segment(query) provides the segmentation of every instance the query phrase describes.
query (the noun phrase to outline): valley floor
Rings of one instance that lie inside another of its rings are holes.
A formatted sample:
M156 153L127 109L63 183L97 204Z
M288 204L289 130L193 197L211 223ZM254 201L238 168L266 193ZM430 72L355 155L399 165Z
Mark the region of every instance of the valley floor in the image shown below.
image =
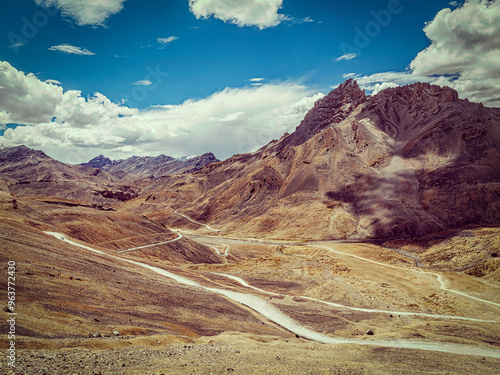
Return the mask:
M227 239L210 227L186 230L178 229L175 237L130 248L86 243L57 232L63 228L55 225L46 233L8 215L0 225L2 273L7 274L7 262L15 259L19 289L17 297L16 374L221 374L225 373L260 374L497 374L500 367L500 285L496 270L482 277L427 267L428 253L417 254L421 267L416 266L415 256L368 243L320 242L308 243ZM175 263L162 256L162 252L174 251L169 247L187 239L209 247L219 263ZM8 349L7 334L1 334L1 349ZM6 361L1 361L0 372L9 373ZM88 337L92 332L100 332L100 337ZM498 241L498 231L492 237Z
M149 345L144 340L122 339L109 342L106 349L93 349L90 342L86 343L87 348L70 348L54 350L20 350L16 373L21 374L163 374L266 374L273 375L290 374L369 375L408 374L445 375L443 374L497 375L500 364L500 359L414 350L359 346L354 344L330 345L320 344L293 338L285 340L272 337L258 337L237 333L228 332L219 336L201 338L193 342L164 344L169 339L160 336L150 337ZM120 341L120 347L113 347L113 342Z

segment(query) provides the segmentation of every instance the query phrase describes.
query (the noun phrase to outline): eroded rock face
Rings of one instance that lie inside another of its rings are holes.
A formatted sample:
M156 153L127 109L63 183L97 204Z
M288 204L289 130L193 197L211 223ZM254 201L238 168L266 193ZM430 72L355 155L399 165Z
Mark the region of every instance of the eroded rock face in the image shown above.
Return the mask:
M96 168L104 170L108 170L112 167L113 163L114 162L110 159L102 155L100 155L92 159L87 163L84 163L80 165L89 166L93 168Z
M100 195L105 198L114 199L124 202L137 197L137 193L128 187L127 187L122 191L103 190L97 191L93 191L94 196L95 195Z
M227 226L227 230L252 235L263 233L274 237L321 238L390 238L419 236L448 229L457 229L467 225L485 225L500 224L500 110L458 99L457 92L449 88L420 83L384 90L374 96L366 96L354 80L349 80L316 103L295 132L262 148L259 152L247 156L241 155L201 170L197 175L206 187L211 185L212 176L225 175L225 181L217 183L192 205L191 215Z
M24 146L18 146L0 150L0 180L4 182L7 191L18 196L32 196L55 197L74 200L79 204L94 204L98 206L105 206L109 204L117 204L136 197L138 189L131 186L122 185L120 178L101 170L87 166L65 164L53 159L41 151L34 150Z
M179 159L164 155L163 154L156 157L143 156L145 157L134 156L123 160L113 161L101 155L81 165L90 166L114 173L124 173L130 176L142 178L155 178L167 175L173 175L196 171L200 169L205 165L220 161L211 153L206 153L199 156L186 157Z

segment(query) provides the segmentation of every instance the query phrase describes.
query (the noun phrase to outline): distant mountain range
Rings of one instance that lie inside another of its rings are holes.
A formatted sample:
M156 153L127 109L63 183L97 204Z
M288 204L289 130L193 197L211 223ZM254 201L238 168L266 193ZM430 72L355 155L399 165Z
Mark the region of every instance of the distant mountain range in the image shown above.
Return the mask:
M155 178L171 174L180 174L186 172L192 172L200 169L207 164L220 161L211 153L206 153L199 156L187 156L177 159L163 154L156 157L144 157L134 156L124 160L115 161L101 155L81 165L88 166L110 172L121 171L136 177Z
M69 165L53 159L41 151L31 149L25 146L0 149L0 191L6 191L18 196L33 196L56 197L94 204L99 206L119 203L137 197L140 190L145 184L141 179L146 178L153 178L167 174L179 174L190 171L196 171L206 164L217 160L214 155L210 153L184 160L179 160L163 155L156 157L132 157L125 160L113 161L101 155L82 165Z

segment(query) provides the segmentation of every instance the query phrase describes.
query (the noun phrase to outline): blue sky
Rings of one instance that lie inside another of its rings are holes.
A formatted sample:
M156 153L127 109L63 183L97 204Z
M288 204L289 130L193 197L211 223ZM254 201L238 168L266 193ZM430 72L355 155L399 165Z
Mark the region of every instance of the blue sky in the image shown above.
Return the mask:
M477 77L471 76L492 62L465 60L448 65L449 57L459 51L474 54L467 42L480 34L491 42L497 30L483 31L498 24L498 5L497 1L473 0L466 2L393 0L375 1L279 0L125 0L107 0L96 6L76 0L8 0L1 3L0 45L0 145L24 144L43 150L62 161L81 162L101 153L113 158L127 157L133 154L152 155L163 153L174 156L212 151L221 159L236 153L252 151L287 131L293 131L313 102L349 77L354 77L367 92L421 80L441 84L455 85L461 95L498 106L492 87L474 91L467 83ZM483 52L495 54L499 46L485 41ZM472 29L465 20L474 18L485 27ZM448 41L456 52L447 51L440 41ZM461 38L453 37L458 27L466 28ZM490 67L487 73L496 80L496 69ZM438 53L444 60L431 58Z

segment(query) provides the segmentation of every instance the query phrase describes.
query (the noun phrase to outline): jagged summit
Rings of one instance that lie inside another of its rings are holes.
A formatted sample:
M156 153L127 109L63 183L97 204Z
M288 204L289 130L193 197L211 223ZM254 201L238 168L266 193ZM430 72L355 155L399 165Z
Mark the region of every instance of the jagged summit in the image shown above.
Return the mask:
M287 144L292 145L298 145L306 141L320 130L333 123L339 123L352 113L354 109L367 100L364 90L361 90L355 80L349 79L327 95L316 102L314 106L306 115L304 119L293 134L288 137Z
M375 103L386 100L399 100L408 104L412 102L424 102L431 101L439 103L445 103L459 100L457 91L447 86L440 86L427 83L421 83L419 82L408 85L385 89L373 96L370 100Z
M188 158L178 159L162 154L156 157L146 156L133 156L129 158L115 161L101 155L82 165L98 168L106 171L126 173L131 176L138 177L155 178L170 174L180 174L187 171L194 171L199 169L207 164L219 161L212 153L208 153L198 156L192 156Z
M112 165L113 165L113 161L110 159L101 154L101 155L98 156L92 159L88 162L87 163L83 163L80 165L89 166L93 168L98 168L104 170L109 170Z

